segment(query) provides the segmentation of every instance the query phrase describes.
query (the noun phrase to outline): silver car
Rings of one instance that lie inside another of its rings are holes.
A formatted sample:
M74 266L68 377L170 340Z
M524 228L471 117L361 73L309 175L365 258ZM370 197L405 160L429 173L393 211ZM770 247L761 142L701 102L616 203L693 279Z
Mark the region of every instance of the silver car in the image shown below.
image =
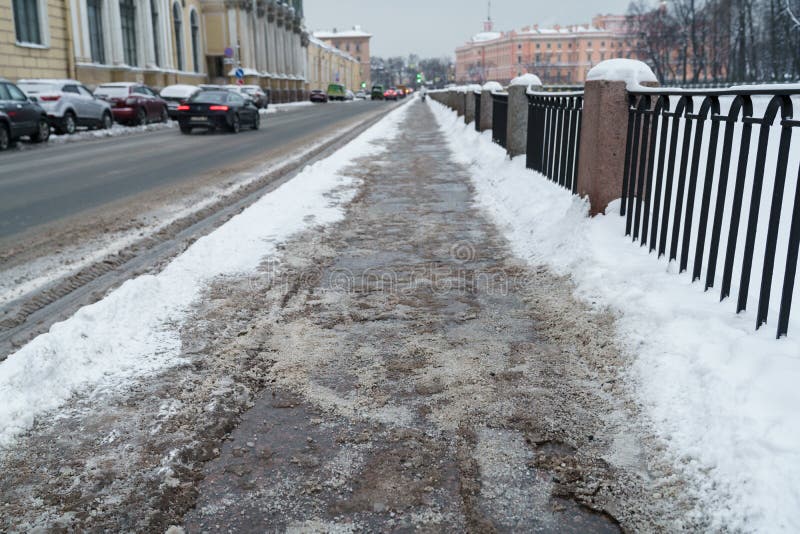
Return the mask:
M66 79L28 79L19 81L17 85L25 92L28 97L34 98L47 113L49 122L58 134L73 134L79 126L93 128L111 128L113 121L112 111L109 103L96 97L78 81Z

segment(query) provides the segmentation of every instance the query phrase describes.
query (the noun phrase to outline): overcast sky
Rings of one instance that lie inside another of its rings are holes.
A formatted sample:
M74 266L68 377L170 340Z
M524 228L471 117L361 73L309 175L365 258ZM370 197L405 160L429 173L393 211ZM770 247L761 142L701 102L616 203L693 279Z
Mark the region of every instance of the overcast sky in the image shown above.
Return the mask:
M423 57L452 56L455 49L481 30L487 14L487 0L304 0L306 24L309 30L346 29L358 24L374 35L372 42L372 54L386 57L416 53ZM588 23L594 15L601 13L623 14L631 0L492 0L492 16L497 30L509 30L532 24L542 25Z

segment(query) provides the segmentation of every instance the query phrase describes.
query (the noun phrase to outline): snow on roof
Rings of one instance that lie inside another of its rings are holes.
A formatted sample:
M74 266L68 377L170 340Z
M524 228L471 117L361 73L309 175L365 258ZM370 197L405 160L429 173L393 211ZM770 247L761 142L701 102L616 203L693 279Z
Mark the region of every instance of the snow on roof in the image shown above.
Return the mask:
M160 96L173 97L181 97L190 95L199 90L197 86L178 84L174 84L166 87L160 91Z
M634 90L639 87L641 83L654 82L658 82L657 78L648 65L640 61L629 59L618 58L603 61L590 70L587 76L587 81L625 81L629 90Z
M511 86L522 86L526 87L535 86L543 86L541 79L537 76L533 74L528 73L513 79L510 83Z
M319 47L352 61L357 61L353 56L348 53L337 48L317 38L310 36L309 39L312 44Z
M312 36L322 39L344 38L365 37L371 38L373 35L362 30L361 26L356 25L351 30L339 31L335 29L332 31L315 31Z
M502 37L502 33L498 32L483 32L477 34L472 38L472 42L485 42L494 40L498 39Z
M27 79L21 79L16 83L37 84L48 84L55 85L72 84L76 84L80 85L80 82L70 79L62 79L31 78Z

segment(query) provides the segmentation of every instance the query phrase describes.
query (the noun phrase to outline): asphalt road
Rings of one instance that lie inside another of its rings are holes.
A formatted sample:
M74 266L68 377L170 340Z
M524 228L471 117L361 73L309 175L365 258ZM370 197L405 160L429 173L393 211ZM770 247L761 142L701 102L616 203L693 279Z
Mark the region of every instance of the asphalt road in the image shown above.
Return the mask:
M361 101L352 103L309 106L265 116L259 131L244 131L238 135L224 134L203 134L181 135L177 128L120 137L41 147L29 150L12 151L0 154L0 238L14 236L42 224L49 223L112 202L203 173L224 169L228 166L254 158L261 152L289 145L314 131L330 128L389 104L382 102Z

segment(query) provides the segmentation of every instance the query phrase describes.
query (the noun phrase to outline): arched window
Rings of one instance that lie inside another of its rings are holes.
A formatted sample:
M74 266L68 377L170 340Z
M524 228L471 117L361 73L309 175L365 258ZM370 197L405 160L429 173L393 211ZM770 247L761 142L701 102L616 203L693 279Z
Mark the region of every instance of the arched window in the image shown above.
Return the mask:
M183 71L184 69L184 50L183 45L182 22L182 17L180 4L176 2L173 5L173 11L174 27L176 47L177 61L178 70Z
M125 63L131 66L138 66L138 57L136 27L136 6L134 0L120 0L119 4L124 56Z
M160 38L159 19L158 4L156 0L150 0L151 14L151 18L153 37L154 48L155 66L161 66L160 53Z
M198 73L201 72L199 60L200 55L199 52L199 21L197 12L193 10L190 15L191 33L192 55L194 72Z

